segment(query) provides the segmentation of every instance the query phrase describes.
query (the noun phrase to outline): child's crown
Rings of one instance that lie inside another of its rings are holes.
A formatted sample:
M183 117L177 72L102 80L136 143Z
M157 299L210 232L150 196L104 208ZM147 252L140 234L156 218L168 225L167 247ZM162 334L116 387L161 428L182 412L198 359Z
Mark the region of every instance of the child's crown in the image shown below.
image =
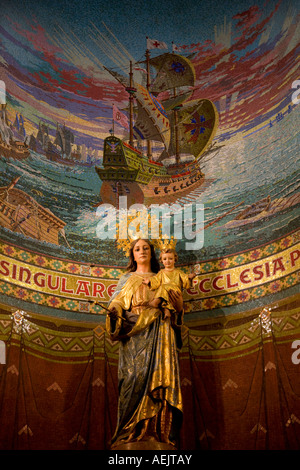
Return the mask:
M168 249L173 249L175 250L177 242L177 240L172 235L170 238L166 235L165 235L160 238L161 239L151 240L155 248L156 248L160 251L164 251Z

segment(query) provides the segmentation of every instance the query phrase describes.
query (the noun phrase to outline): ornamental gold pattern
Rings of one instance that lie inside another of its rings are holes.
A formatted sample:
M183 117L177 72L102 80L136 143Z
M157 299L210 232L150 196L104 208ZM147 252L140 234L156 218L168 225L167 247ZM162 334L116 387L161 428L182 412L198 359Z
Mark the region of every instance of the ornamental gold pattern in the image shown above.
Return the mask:
M50 361L66 363L71 360L77 363L84 363L90 360L91 350L96 355L102 357L105 352L111 359L117 361L118 353L118 342L111 340L101 325L82 328L75 331L72 323L64 320L64 329L60 331L48 322L47 326L36 323L35 317L24 311L15 310L5 313L3 309L0 313L0 339L10 344L22 342L27 351L32 355L44 358ZM212 318L209 322L203 319L194 324L188 321L182 330L183 347L181 351L181 358L186 358L193 350L193 359L199 361L223 360L234 355L242 356L259 349L262 341L270 341L269 337L264 335L264 327L260 318L263 308L257 308L247 312L246 318L244 313L233 315L230 324L224 320L224 324ZM277 344L289 342L292 337L297 338L300 334L300 315L299 308L295 305L300 296L294 296L270 306L271 331L273 339ZM22 325L18 322L22 316Z
M24 250L7 243L2 243L0 247L0 294L5 296L51 308L78 312L84 314L105 314L104 310L98 305L88 302L97 300L104 304L110 300L119 279L124 272L124 268L82 264L52 257L42 256L36 253ZM265 245L240 253L219 259L196 262L200 267L200 273L193 281L193 287L184 292L184 299L186 303L186 313L210 310L240 304L288 289L299 283L300 244L298 231ZM191 266L181 266L182 271L189 272Z

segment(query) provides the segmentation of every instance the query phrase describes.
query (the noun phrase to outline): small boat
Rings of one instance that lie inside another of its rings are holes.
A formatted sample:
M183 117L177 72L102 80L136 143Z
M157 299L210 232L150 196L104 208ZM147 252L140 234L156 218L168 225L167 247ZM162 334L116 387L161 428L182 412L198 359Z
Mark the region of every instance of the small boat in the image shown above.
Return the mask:
M22 233L24 236L59 245L59 240L58 236L59 232L65 238L64 226L67 224L56 216L48 209L39 204L34 198L23 191L15 187L20 177L16 177L9 186L0 187L0 225L14 232Z
M300 194L299 192L287 197L276 198L272 201L270 196L266 197L247 207L241 212L232 220L221 227L229 229L257 223L264 219L286 211L300 204Z
M6 158L10 158L14 159L19 160L27 159L30 155L30 152L27 145L23 142L19 141L12 141L12 140L8 143L7 143L0 138L0 154L1 154Z
M6 158L10 158L18 160L26 159L30 156L30 152L27 144L23 141L19 140L22 136L18 133L18 141L15 137L13 131L10 127L8 122L6 106L5 104L1 104L0 107L0 155L2 155Z
M268 196L246 208L240 213L237 215L236 220L243 220L255 217L261 214L269 209L271 204L271 198L272 197Z

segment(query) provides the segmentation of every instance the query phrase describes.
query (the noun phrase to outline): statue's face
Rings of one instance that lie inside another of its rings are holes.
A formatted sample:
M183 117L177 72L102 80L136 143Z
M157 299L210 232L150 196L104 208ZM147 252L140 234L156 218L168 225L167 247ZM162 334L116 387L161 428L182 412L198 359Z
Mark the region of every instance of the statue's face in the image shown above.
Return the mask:
M151 250L149 244L143 240L139 240L135 245L133 249L133 253L134 259L135 260L137 264L144 264L150 262L151 258Z
M175 262L175 258L174 253L164 253L161 255L161 259L164 266L166 270L174 269Z

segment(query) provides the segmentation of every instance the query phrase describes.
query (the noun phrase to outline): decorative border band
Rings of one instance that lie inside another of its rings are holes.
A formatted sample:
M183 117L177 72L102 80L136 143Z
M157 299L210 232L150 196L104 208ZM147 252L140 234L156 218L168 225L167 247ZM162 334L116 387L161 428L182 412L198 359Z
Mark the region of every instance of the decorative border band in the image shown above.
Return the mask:
M101 307L87 301L92 300L107 303L114 291L117 281L123 273L122 269L71 263L58 259L41 256L7 244L1 244L0 257L0 294L36 304L63 310L95 314L104 313ZM206 261L200 264L201 274L194 279L193 287L184 293L184 299L187 303L186 311L199 311L231 306L259 298L285 290L299 283L300 244L299 231L262 247L218 260ZM181 268L188 272L188 266Z

